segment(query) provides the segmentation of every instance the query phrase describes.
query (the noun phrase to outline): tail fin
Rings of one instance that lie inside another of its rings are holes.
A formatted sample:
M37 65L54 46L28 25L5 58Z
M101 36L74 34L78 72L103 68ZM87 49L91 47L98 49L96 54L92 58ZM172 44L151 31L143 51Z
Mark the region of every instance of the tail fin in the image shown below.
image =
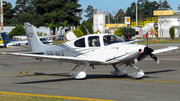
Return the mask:
M72 31L68 31L65 35L66 35L66 39L69 40L71 40L77 38L77 37Z
M4 32L3 33L2 31L1 36L3 40L4 46L6 46L10 41L14 41Z
M36 32L34 26L29 23L24 23L25 27L26 34L28 41L28 43L29 51L36 52L41 52L45 50L46 48L50 47L50 45L46 45L42 43L38 37Z

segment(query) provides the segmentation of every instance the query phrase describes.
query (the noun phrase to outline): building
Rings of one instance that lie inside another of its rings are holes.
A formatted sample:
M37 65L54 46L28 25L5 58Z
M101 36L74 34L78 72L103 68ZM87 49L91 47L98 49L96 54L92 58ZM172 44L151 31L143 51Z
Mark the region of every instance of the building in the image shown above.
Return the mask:
M154 10L153 15L158 17L158 37L170 37L169 30L171 27L175 27L175 37L180 37L180 10L156 10L158 11L155 11Z
M98 11L96 10L94 10L93 15L93 28L94 32L99 31L102 33L105 33L105 11L96 12Z

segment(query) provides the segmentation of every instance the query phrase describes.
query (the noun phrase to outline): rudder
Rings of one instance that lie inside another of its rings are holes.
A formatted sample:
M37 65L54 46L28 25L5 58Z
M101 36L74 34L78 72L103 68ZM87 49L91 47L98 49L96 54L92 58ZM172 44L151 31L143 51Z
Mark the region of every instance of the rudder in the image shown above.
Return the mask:
M3 40L4 46L5 46L11 41L13 40L4 32L3 33L2 31L1 36Z
M25 27L26 34L28 42L29 51L35 52L42 51L46 48L48 47L48 46L44 44L40 41L36 32L34 26L29 23L24 23Z

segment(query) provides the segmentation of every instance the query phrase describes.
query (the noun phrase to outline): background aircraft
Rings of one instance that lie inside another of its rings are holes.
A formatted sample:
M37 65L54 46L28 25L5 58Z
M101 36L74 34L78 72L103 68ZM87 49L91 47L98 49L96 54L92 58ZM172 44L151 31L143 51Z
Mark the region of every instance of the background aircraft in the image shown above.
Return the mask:
M28 41L26 40L12 40L4 31L3 33L2 31L1 36L3 40L3 44L0 44L6 46L4 47L17 46L27 46L28 45Z
M56 35L51 35L49 36L38 36L38 37L41 41L42 43L52 45L54 41L52 40L56 37L58 36ZM13 36L13 39L16 39L21 40L19 39L27 40L27 36Z
M1 37L0 40L0 44L4 42L3 41Z
M0 44L0 46L10 47L13 46L28 46L27 36L14 36L13 38L17 39L18 40L14 40L9 37L4 31L3 33L1 33L2 38L3 42L2 40L3 43ZM52 45L54 41L53 40L54 37L55 39L56 35L52 35L50 36L38 36L38 37L41 41L42 43Z
M28 24L30 23L25 23L25 27L27 38L28 36L29 48L29 52L21 53L9 53L3 52L3 54L17 55L19 56L32 57L37 59L41 61L44 59L48 59L57 60L61 64L64 62L69 62L77 64L78 65L74 68L82 66L80 65L84 65L84 67L82 71L76 72L70 75L74 78L78 79L82 79L86 77L86 72L85 74L86 69L90 66L94 68L95 65L111 65L113 66L115 70L111 71L111 73L117 76L125 75L126 71L123 69L119 69L118 66L125 65L132 67L138 71L131 73L128 74L129 77L137 78L141 78L145 75L143 71L133 64L137 63L142 60L149 55L150 56L157 62L155 63L159 63L159 59L155 56L155 54L167 51L178 49L178 47L172 46L165 48L154 50L150 48L147 46L135 44L130 44L124 41L124 40L117 36L109 34L93 34L84 36L71 40L59 45L47 45L42 43L39 39L33 26L34 25Z

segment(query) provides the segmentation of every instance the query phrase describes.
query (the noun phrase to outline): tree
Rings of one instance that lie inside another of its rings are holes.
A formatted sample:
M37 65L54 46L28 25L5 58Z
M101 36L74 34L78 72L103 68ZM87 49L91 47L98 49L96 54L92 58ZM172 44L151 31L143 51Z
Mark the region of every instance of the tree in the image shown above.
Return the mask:
M136 18L135 11L136 13L136 4L137 3L133 2L130 7L128 7L126 11L125 16L130 16L131 18L131 20L135 20Z
M161 0L158 2L155 1L151 2L148 0L138 0L137 4L138 6L138 14L140 21L143 20L144 20L148 17L153 17L153 12L154 10L163 9L172 9L169 5L167 1L168 0L164 0L162 3L162 0ZM125 16L130 16L132 21L135 21L136 17L136 4L137 3L133 2L130 7L128 7L126 11Z
M170 36L172 39L173 41L175 37L175 28L173 27L172 26L169 30Z
M117 23L119 23L119 19L120 17L120 22L123 22L124 21L124 17L125 13L124 13L123 9L119 9L119 10L115 16L116 20L117 18Z
M55 26L54 22L53 20L50 24L48 23L45 24L46 27L49 27L50 31L50 35L51 34L51 30L54 28L56 28L56 24Z
M37 12L36 14L33 0L17 0L16 3L16 5L14 9L16 10L15 18L17 19L18 24L22 24L23 26L24 22L28 22L32 23L36 21L34 21L36 16L37 16Z
M93 23L93 13L94 9L93 9L92 5L88 5L88 6L85 11L85 12L88 14L83 16L87 17L88 17L88 18L87 22L89 22Z
M178 6L178 10L180 10L180 3Z
M160 0L159 3L159 8L160 10L165 9L163 10L172 9L170 5L168 4L167 0L163 0L165 1L163 2Z
M92 28L92 24L87 22L84 20L79 27L79 28L84 34L85 35L89 34L87 33L89 32L90 34L94 33ZM88 32L86 31L88 30ZM85 27L86 27L86 28L85 29ZM87 27L87 30L86 29Z
M107 24L114 22L114 18L112 14L110 13L109 12L106 16L106 20L107 18L106 23L109 23ZM109 20L109 21L108 22L108 20Z
M25 30L23 27L24 26L21 26L17 25L16 27L12 29L13 30L9 33L9 37L12 38L14 36L19 36L26 35Z
M77 26L78 25L81 18L77 16L79 12L83 11L82 10L78 8L82 5L78 4L78 0L34 0L34 3L38 13L38 20L36 22L36 26L46 25L44 24L48 23L50 24L50 23L54 22L54 26L55 24L58 28L59 27L61 23L67 20L68 22L68 24ZM55 28L53 28L53 34L55 34Z
M158 9L158 3L156 1L150 2L147 0L138 0L138 13L139 17L138 17L140 20L141 22L143 18L144 21L147 17L153 17L153 11Z
M12 7L12 4L8 2L4 1L2 2L6 4L4 6L3 4L3 9L4 13L3 11L4 24L5 26L12 25L13 20L14 22L14 17L13 19L15 11Z
M135 29L134 29L130 27L123 27L122 30L123 34L127 39L129 37L130 39L131 37L136 35L136 33Z

